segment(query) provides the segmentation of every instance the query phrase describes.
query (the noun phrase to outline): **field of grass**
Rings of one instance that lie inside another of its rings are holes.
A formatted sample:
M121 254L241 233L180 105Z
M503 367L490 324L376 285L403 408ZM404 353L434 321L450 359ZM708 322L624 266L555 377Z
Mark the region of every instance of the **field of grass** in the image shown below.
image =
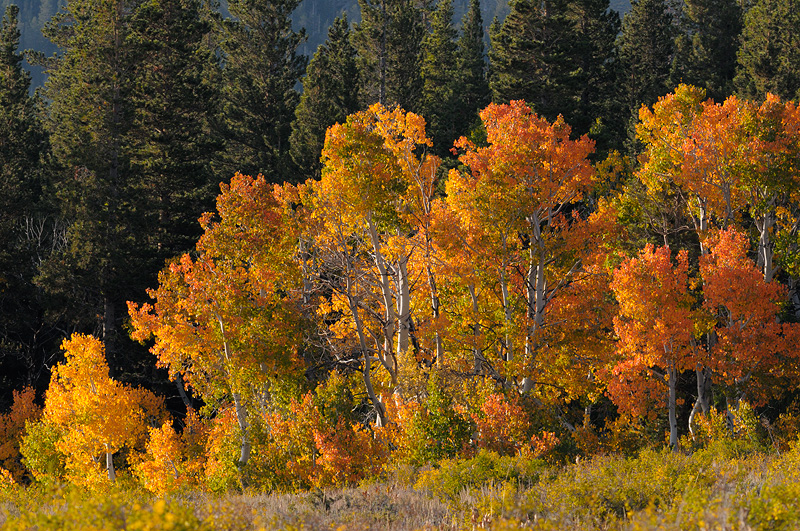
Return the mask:
M782 453L764 451L743 441L719 441L690 455L662 450L645 450L634 456L599 456L569 464L557 465L534 459L501 456L485 451L470 459L445 460L422 469L402 467L387 472L383 478L350 488L288 493L236 493L224 496L190 492L159 500L134 487L124 488L124 480L108 491L88 494L74 489L53 487L9 487L3 492L0 507L0 528L8 530L191 530L330 529L353 530L381 529L404 530L424 529L651 530L724 529L800 529L800 448L796 447Z

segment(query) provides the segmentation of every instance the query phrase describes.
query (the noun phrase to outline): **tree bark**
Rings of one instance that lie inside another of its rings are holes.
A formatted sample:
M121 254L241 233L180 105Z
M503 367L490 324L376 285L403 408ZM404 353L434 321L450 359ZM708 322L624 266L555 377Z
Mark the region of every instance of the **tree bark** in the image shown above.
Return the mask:
M697 397L689 417L688 425L691 436L694 437L695 415L701 412L706 415L710 412L710 407L708 395L711 382L709 370L700 365L695 369L697 381Z
M107 475L110 482L115 482L116 478L115 470L113 462L113 452L106 452L106 463Z
M677 393L676 389L677 383L677 372L675 368L669 368L668 370L669 384L669 402L668 406L669 410L670 446L673 451L678 451L678 434L677 413L676 409L677 403Z

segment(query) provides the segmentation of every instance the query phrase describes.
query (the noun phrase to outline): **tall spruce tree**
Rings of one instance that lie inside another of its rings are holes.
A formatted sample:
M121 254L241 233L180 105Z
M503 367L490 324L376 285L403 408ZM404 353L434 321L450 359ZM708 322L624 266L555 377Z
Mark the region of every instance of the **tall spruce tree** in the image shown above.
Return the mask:
M37 101L29 96L30 76L22 67L23 55L18 51L20 40L17 5L10 5L6 10L0 26L0 191L0 313L0 406L10 406L11 390L27 385L37 385L38 376L44 371L44 357L53 339L53 328L46 325L43 320L44 301L32 281L37 271L39 257L47 253L53 241L48 241L53 228L39 203L44 178L43 159L47 152L47 138L37 114Z
M270 180L280 182L296 178L289 152L289 139L294 113L300 97L295 87L306 69L307 58L297 53L298 46L306 39L304 31L293 31L290 17L300 0L229 0L228 7L232 17L221 22L219 39L223 64L222 114L221 133L227 144L224 162L218 167L222 173L231 176L237 171L250 175L262 174Z
M675 40L677 33L676 21L665 0L633 0L631 11L625 15L622 24L622 32L618 39L617 46L619 63L617 74L621 116L627 115L628 142L633 142L633 127L638 119L638 111L642 105L650 105L656 102L658 98L670 92L672 88L670 75L675 51Z
M45 95L50 101L49 126L54 153L65 170L55 185L63 216L69 221L68 248L46 264L41 279L51 292L60 293L70 304L75 325L85 327L101 335L114 365L124 301L134 296L136 286L143 288L135 258L141 249L132 222L137 208L132 202L134 177L131 172L126 139L131 126L130 92L134 85L131 75L135 61L126 45L131 13L137 5L129 1L70 0L62 11L46 26L46 34L63 52L49 67Z
M379 101L385 105L397 105L409 111L419 112L422 91L421 64L421 47L425 32L424 17L426 4L413 0L358 0L361 11L361 22L355 26L353 41L358 52L361 86L360 97L363 108Z
M456 137L467 134L471 127L478 119L478 111L484 108L491 100L491 93L488 82L487 73L487 65L485 55L483 17L482 19L480 0L470 0L469 8L462 20L460 36L457 43L456 72L459 82L457 89L456 126Z
M16 226L38 197L40 186L40 159L45 143L44 131L37 116L34 99L29 96L30 76L22 67L23 55L18 52L20 33L18 29L18 7L11 4L6 10L0 28L0 191L0 254L9 249Z
M154 285L166 259L191 248L197 235L196 217L213 204L215 180L209 170L214 148L208 123L214 112L214 91L207 77L214 64L204 42L210 27L200 19L199 3L192 0L139 0L135 2L87 0L69 0L64 11L48 25L48 35L63 51L51 65L45 94L51 102L48 116L53 150L64 171L54 184L63 218L69 223L67 248L44 263L39 280L53 295L63 298L63 312L73 319L72 327L99 334L105 344L114 374L124 378L140 378L145 352L121 346L126 338L121 332L127 301L144 299L146 288Z
M359 86L356 51L351 42L351 33L347 16L343 15L335 20L328 31L327 41L321 45L309 63L303 82L303 93L295 113L290 140L291 155L301 177L319 177L322 166L320 159L327 128L336 123L343 123L349 115L359 110Z
M566 16L566 0L546 0L540 3L529 0L512 0L509 5L511 10L502 24L495 20L490 28L491 48L489 54L491 65L491 76L490 83L495 103L506 103L512 100L523 99L538 113L552 120L559 114L563 114L568 106L568 76L573 67L569 63L570 26Z
M214 174L210 163L218 156L221 146L211 133L212 119L218 112L219 96L219 68L215 57L206 40L211 31L211 22L203 13L199 0L145 0L132 15L129 42L131 52L136 58L132 73L134 85L130 95L132 117L131 128L127 138L132 173L137 176L133 186L142 204L142 215L137 219L147 239L144 243L146 255L140 256L141 266L150 271L160 271L166 260L192 248L200 235L199 216L213 207L222 177Z
M496 20L490 29L492 48L489 54L492 69L491 84L494 101L503 103L515 99L523 99L533 107L536 112L553 121L560 113L578 134L587 133L602 107L609 87L607 64L612 55L614 38L618 31L618 14L608 9L608 0L546 0L540 3L529 0L513 0L510 4L511 11L501 26Z
M423 39L421 74L423 83L421 113L427 121L428 130L438 155L445 155L452 146L458 132L457 115L459 99L463 96L459 91L460 83L457 58L457 32L452 22L454 13L452 0L440 0L438 5L431 18L431 32Z
M598 142L598 149L602 151L607 147L608 137L613 135L610 124L615 109L611 103L614 90L611 64L616 38L620 30L621 21L618 13L610 9L608 0L573 0L569 6L568 17L572 24L572 43L570 53L573 63L569 78L569 89L574 99L574 111L568 116L564 115L576 133L590 133Z
M778 95L784 99L800 99L800 0L758 0L745 15L740 47L737 58L738 66L735 83L737 93L744 97L754 99L763 99L768 92Z
M681 21L681 33L676 40L676 47L672 78L672 84L685 83L705 88L708 96L718 101L722 101L733 92L733 81L736 69L736 58L742 26L742 11L738 0L684 0Z

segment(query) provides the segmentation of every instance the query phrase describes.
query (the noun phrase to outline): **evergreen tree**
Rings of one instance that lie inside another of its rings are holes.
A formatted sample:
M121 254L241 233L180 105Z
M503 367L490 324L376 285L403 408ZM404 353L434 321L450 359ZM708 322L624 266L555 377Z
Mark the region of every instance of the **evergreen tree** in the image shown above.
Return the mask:
M492 48L490 55L492 72L491 85L494 102L504 103L514 99L523 99L532 106L537 113L553 121L561 113L577 134L587 133L601 110L609 87L607 64L612 55L614 38L618 31L618 14L608 9L608 0L547 0L543 2L528 0L514 0L510 3L511 11L502 25L495 21L490 29Z
M423 85L421 113L427 122L429 134L433 142L435 151L441 156L447 154L457 135L457 115L458 101L463 95L458 91L460 83L457 59L457 32L451 22L454 14L452 0L440 0L438 5L431 18L431 32L424 38L422 50L423 56L421 70Z
M39 204L44 177L43 158L47 152L47 138L37 114L37 101L29 96L30 76L22 67L23 56L18 51L20 40L17 6L11 5L6 8L4 17L0 25L0 191L0 312L0 405L6 405L12 389L20 389L26 385L35 385L42 366L43 354L52 338L52 328L45 326L42 319L43 301L32 283L39 257L48 251L49 225L40 211Z
M9 249L15 226L26 213L38 196L40 185L40 157L44 146L45 138L41 124L37 117L34 100L29 97L30 75L22 69L23 56L18 51L20 35L18 28L18 9L15 4L6 8L0 31L0 188L2 192L0 201L0 254Z
M63 216L69 221L68 246L64 253L49 260L42 271L41 282L53 293L60 293L71 306L71 317L82 327L99 326L92 331L99 332L112 359L116 355L121 312L124 302L144 287L138 274L141 270L135 258L140 251L133 224L136 208L132 202L134 177L131 173L126 141L131 125L130 92L134 85L131 74L135 62L125 42L129 32L130 13L137 6L127 1L70 0L65 7L46 27L46 34L63 52L51 65L44 95L50 100L49 127L54 152L65 171L55 184Z
M355 26L353 41L358 52L361 87L360 97L363 108L379 101L385 105L398 105L406 110L415 112L419 111L422 90L421 67L421 46L425 34L424 17L424 6L419 6L415 0L358 0L361 11L361 22Z
M638 110L643 105L652 105L660 97L670 92L672 88L670 74L674 54L676 31L675 21L665 0L633 0L631 11L625 15L622 24L622 32L617 43L619 65L617 84L620 98L621 116L627 115L628 139L633 138L633 127L638 119Z
M67 247L44 264L38 281L55 297L62 297L62 312L69 315L75 328L100 334L110 356L112 371L126 378L145 377L141 368L147 358L144 349L121 348L125 335L120 333L127 301L143 299L147 287L154 285L165 260L192 247L198 234L197 217L212 206L217 183L209 169L214 151L209 122L214 113L213 67L216 62L205 44L211 26L201 20L199 3L194 0L144 0L134 3L91 0L69 0L64 13L52 20L47 33L63 52L51 65L45 93L50 103L49 124L54 152L64 170L55 185L63 218L69 223Z
M608 0L574 0L569 7L568 16L572 23L573 33L570 55L573 59L569 90L575 100L573 113L565 117L575 132L580 134L590 132L598 141L598 150L603 150L606 146L608 137L613 135L610 124L615 109L611 103L614 91L611 63L616 38L619 33L621 21L617 12L610 9Z
M160 271L166 260L191 249L201 233L197 220L202 213L212 209L221 178L212 172L211 163L221 148L211 133L211 118L217 114L219 98L217 85L219 72L215 57L205 41L211 30L211 22L202 14L199 0L145 0L132 15L129 40L132 55L137 58L132 75L135 83L130 95L132 110L131 130L126 140L131 154L131 172L137 176L133 186L143 206L143 215L138 220L147 239L144 243L146 255L138 257L143 267L150 271Z
M327 41L321 45L309 63L303 83L303 93L296 111L290 138L291 154L301 177L319 177L322 165L320 159L327 128L336 123L343 123L348 115L357 112L359 103L358 97L359 89L355 49L350 42L351 36L349 23L345 15L336 19L329 29Z
M733 82L736 66L736 54L739 47L739 38L742 27L742 13L739 3L735 0L685 0L681 19L682 31L676 41L674 67L672 84L685 83L705 88L709 97L721 102L733 92Z
M306 68L307 57L297 54L297 48L305 39L305 31L292 31L290 16L300 0L229 0L228 7L232 18L223 21L220 28L220 45L224 67L222 97L223 104L221 133L227 144L225 160L219 167L224 175L232 176L236 171L252 175L262 174L270 180L278 182L294 178L288 143L295 109L299 101L299 94L295 88Z
M487 65L485 57L483 19L481 15L480 0L470 0L469 8L464 17L461 26L461 35L457 43L456 60L459 83L456 92L458 104L456 110L456 137L466 135L478 118L477 112L489 104L491 97L487 75Z
M737 93L746 98L761 99L769 92L777 95L784 99L800 99L800 0L759 0L745 15L740 48L738 54L738 66L735 82Z
M507 103L512 100L523 99L539 114L551 120L566 111L568 94L566 89L568 74L572 67L568 63L569 22L566 17L566 2L562 0L546 0L540 3L529 0L512 0L509 5L511 10L502 25L495 19L490 29L491 49L489 53L491 64L491 77L490 82L494 103Z

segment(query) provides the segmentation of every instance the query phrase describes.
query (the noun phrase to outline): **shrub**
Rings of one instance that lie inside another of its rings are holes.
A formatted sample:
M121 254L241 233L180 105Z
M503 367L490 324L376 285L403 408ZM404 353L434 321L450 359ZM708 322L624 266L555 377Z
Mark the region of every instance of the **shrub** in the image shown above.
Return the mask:
M453 401L436 372L431 372L427 387L427 395L421 403L408 402L400 405L397 417L398 428L401 433L393 438L400 447L400 456L412 464L419 466L428 462L456 456L467 444L473 431L470 422L454 410Z
M455 501L462 491L476 488L491 483L510 482L530 484L537 481L540 473L545 467L544 461L519 457L501 456L493 451L482 449L474 457L467 459L445 459L438 463L438 468L422 472L414 488L425 490L435 496L448 498Z

